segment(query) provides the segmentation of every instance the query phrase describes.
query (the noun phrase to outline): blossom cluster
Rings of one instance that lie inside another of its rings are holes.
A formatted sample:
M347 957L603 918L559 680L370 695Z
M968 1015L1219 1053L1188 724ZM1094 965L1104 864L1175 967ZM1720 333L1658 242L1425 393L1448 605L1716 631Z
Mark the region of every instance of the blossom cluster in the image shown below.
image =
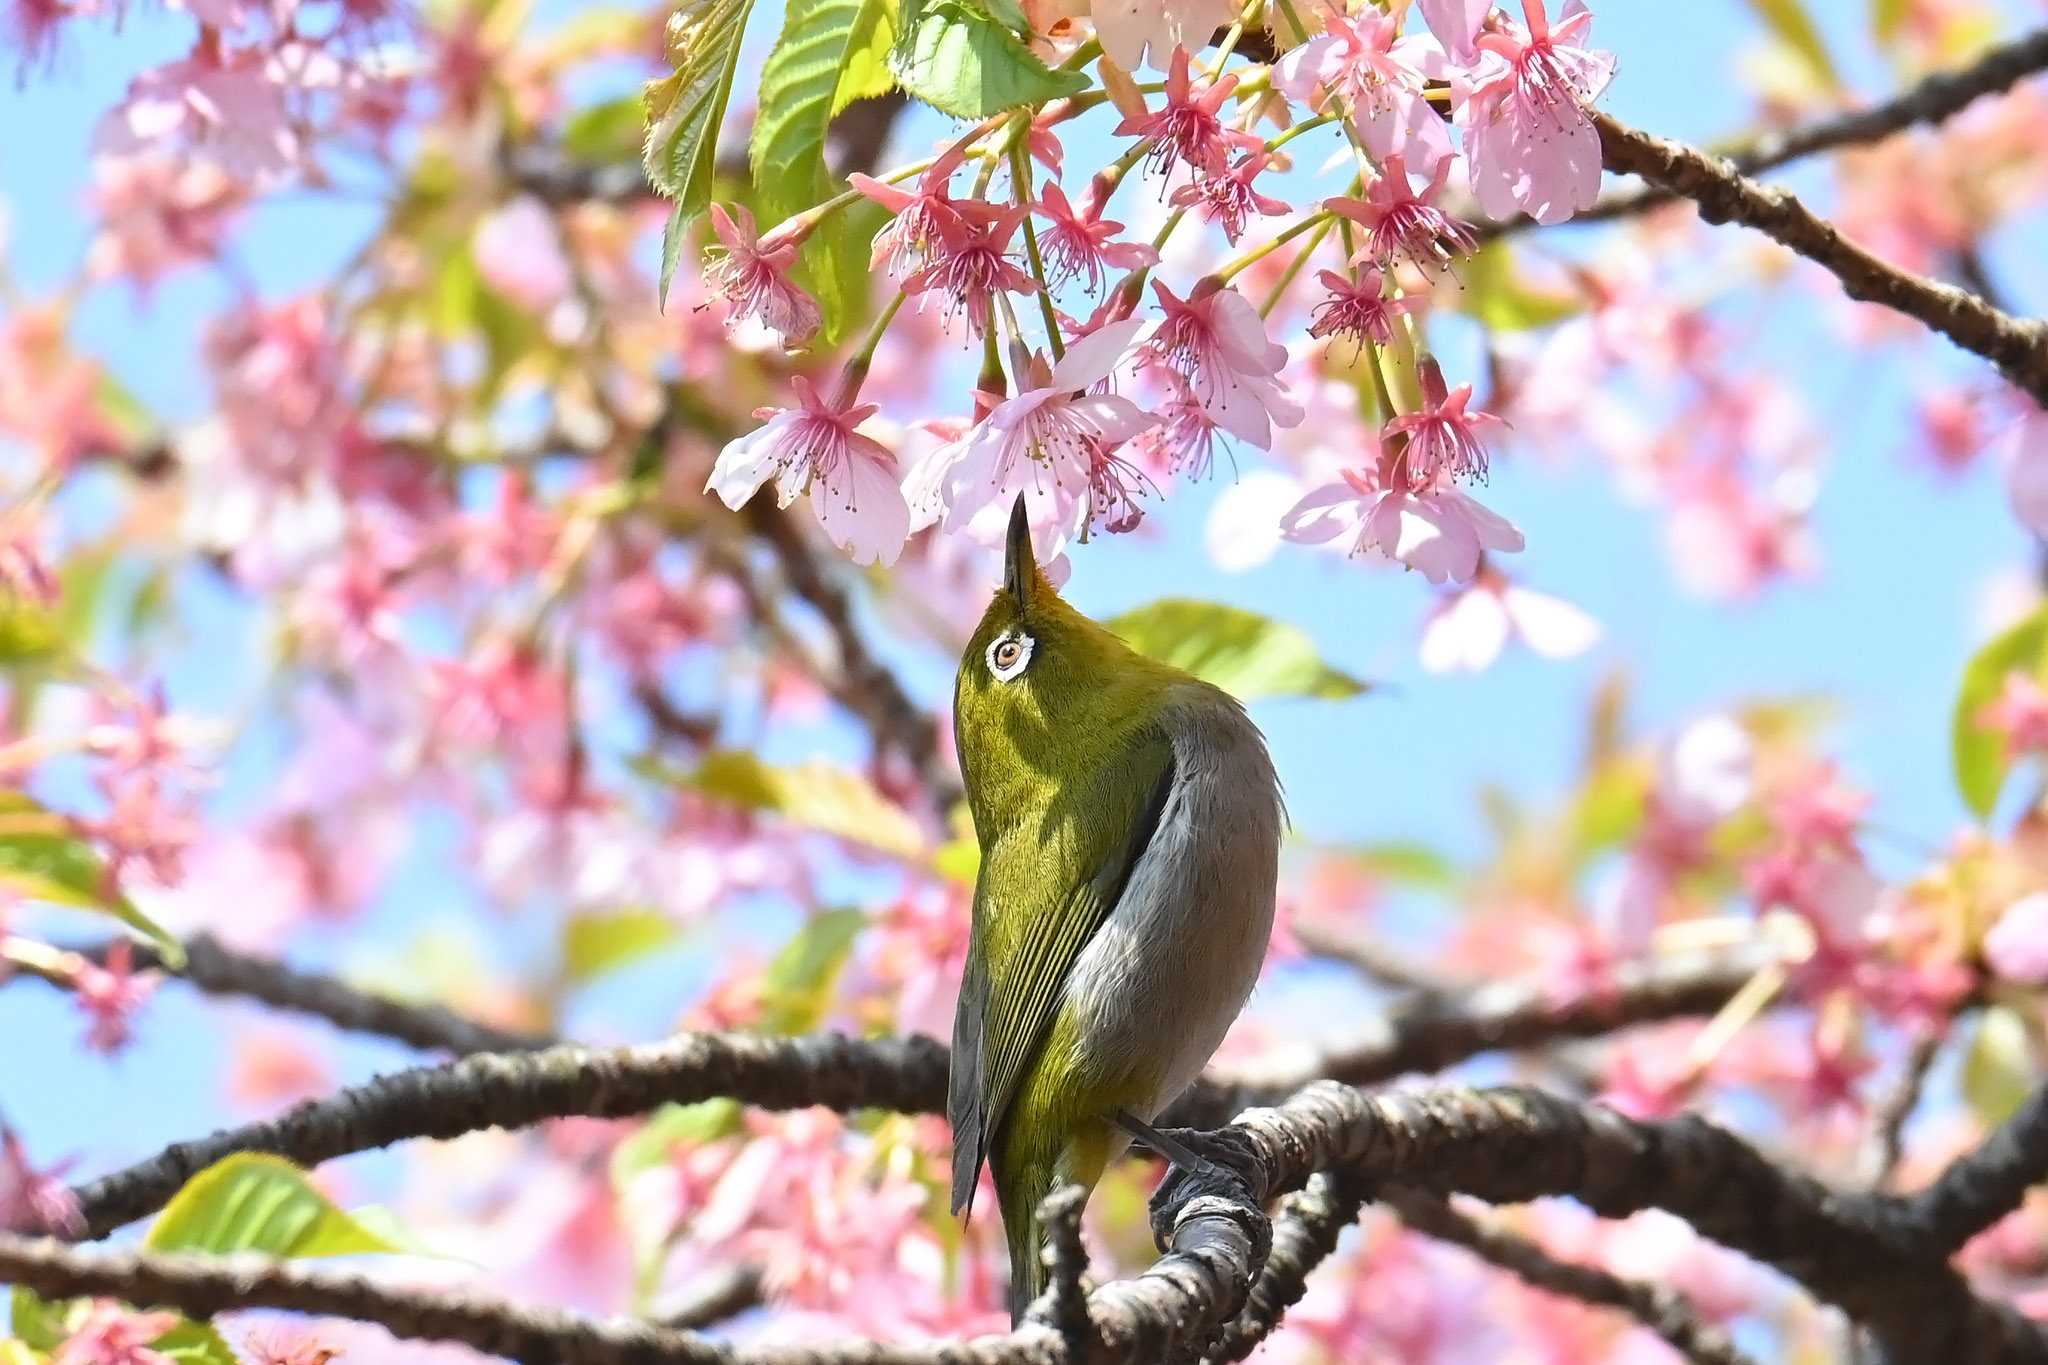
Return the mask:
M1460 486L1484 479L1501 421L1474 405L1472 384L1447 385L1424 328L1433 291L1477 246L1471 229L1453 214L1453 181L1487 213L1560 222L1598 196L1602 162L1590 108L1613 75L1613 57L1584 46L1592 15L1575 0L1554 25L1541 0L1525 0L1519 19L1474 2L1284 12L1299 40L1275 62L1227 66L1227 54L1196 56L1215 6L1200 0L1097 18L1098 63L1125 150L1073 196L1062 185L1062 124L1085 113L1081 99L985 121L923 163L881 176L854 173L851 188L892 215L873 240L873 266L909 300L931 304L987 350L970 417L923 421L946 435L909 458L859 429L878 409L859 394L887 318L835 380L798 387L799 405L761 409L762 425L725 446L708 486L734 508L771 480L783 507L807 492L821 527L858 562L894 562L908 535L931 525L989 543L1012 499L1024 497L1043 558L1096 531L1130 532L1165 481L1207 473L1221 444L1270 453L1276 434L1303 422L1288 374L1319 362L1275 341L1267 327L1294 279L1334 234L1343 249L1313 276L1325 296L1312 305L1311 345L1356 350L1378 386L1374 448L1284 516L1281 534L1402 562L1437 583L1471 581L1487 554L1520 550L1521 534ZM705 278L735 320L753 319L801 347L819 327L820 309L791 278L802 244L850 200L843 196L761 235L744 207L712 206L717 241ZM1176 288L1163 255L1192 214L1240 246L1258 221L1262 239L1235 259ZM1279 173L1299 138L1326 129L1356 192L1307 198ZM1168 216L1149 243L1109 216L1112 200L1131 179L1156 181ZM1306 235L1284 277L1255 304L1240 281L1252 267ZM1154 101L1130 74L1147 62L1165 73ZM1012 172L1008 197L992 194L994 171Z

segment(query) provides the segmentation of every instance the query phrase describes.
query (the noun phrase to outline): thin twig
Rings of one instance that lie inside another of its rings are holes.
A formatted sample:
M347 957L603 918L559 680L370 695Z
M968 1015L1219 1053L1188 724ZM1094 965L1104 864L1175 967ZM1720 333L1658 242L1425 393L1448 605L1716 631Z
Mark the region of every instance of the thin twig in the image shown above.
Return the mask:
M1622 1311L1669 1343L1683 1358L1704 1365L1752 1365L1723 1331L1702 1321L1682 1296L1662 1286L1627 1279L1602 1269L1561 1260L1530 1240L1475 1219L1441 1199L1409 1189L1395 1189L1383 1198L1402 1220L1417 1231L1454 1244L1542 1289L1567 1297Z
M1888 100L1865 108L1821 117L1790 128L1768 132L1722 153L1738 173L1753 175L1840 147L1875 143L1914 126L1941 124L1980 98L2003 93L2022 80L2048 68L2048 28L2040 28L1991 49L1978 60L1956 70L1931 74ZM1629 217L1675 201L1681 196L1667 189L1650 187L1609 192L1569 221L1580 224ZM1518 234L1539 226L1532 218L1475 224L1475 235L1482 241Z
M1847 238L1784 189L1765 186L1737 172L1729 163L1687 145L1630 128L1603 114L1594 114L1608 169L1638 174L1696 202L1704 219L1715 223L1735 221L1758 230L1834 274L1849 298L1879 304L1917 319L1962 347L1991 361L2009 381L2048 406L2048 323L2014 317L1964 289L1891 265Z
M341 1029L393 1039L424 1050L442 1050L457 1054L528 1051L553 1046L556 1040L545 1035L503 1028L465 1017L441 1005L409 1003L347 985L334 977L297 969L278 960L228 947L210 934L200 933L185 941L186 961L182 969L172 969L145 943L130 944L135 968L160 970L208 994L246 998L280 1009L318 1017ZM111 945L102 943L69 950L103 965ZM26 974L50 980L50 973L31 971Z

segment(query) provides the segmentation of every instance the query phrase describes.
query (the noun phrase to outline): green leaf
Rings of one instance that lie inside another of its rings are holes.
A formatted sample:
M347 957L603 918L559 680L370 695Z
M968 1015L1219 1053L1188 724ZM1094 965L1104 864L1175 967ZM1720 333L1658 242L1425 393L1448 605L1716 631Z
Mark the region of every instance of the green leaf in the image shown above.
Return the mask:
M107 885L106 866L91 844L73 832L69 820L18 791L0 791L0 887L25 899L112 915L149 939L167 966L175 970L185 965L182 943Z
M1897 38L1910 11L1910 0L1869 0L1869 21L1873 39L1880 46L1886 46Z
M680 928L671 917L650 909L630 909L611 913L596 913L573 916L564 927L561 953L564 978L572 985L581 985L668 946L681 936Z
M10 593L0 594L0 670L39 669L50 667L63 659L65 640L58 615L38 602Z
M1750 7L1778 39L1807 65L1816 79L1829 89L1839 89L1840 81L1818 27L1800 0L1749 0Z
M764 229L825 200L835 187L825 168L823 153L828 122L837 108L844 72L867 7L862 0L789 0L783 32L762 68L759 108L749 148L759 226ZM868 244L875 224L856 204L824 220L803 244L799 280L818 298L823 316L822 338L828 344L840 338L866 305ZM870 228L867 237L859 235L863 223Z
M642 93L647 132L642 145L642 162L654 188L677 203L664 239L661 271L664 297L689 226L710 204L719 130L728 105L743 35L754 0L684 0L670 20L669 50L676 67L671 75L649 82Z
M88 1301L83 1299L47 1301L27 1289L17 1286L13 1291L10 1306L11 1333L37 1351L55 1350L70 1334L74 1311L81 1310Z
M24 1342L16 1339L0 1339L0 1365L42 1365L47 1358Z
M886 95L896 87L896 77L889 64L889 55L897 41L899 0L862 0L848 36L830 112L836 115L858 100Z
M688 1104L669 1103L654 1111L636 1132L622 1140L612 1151L611 1176L615 1189L622 1192L635 1176L668 1163L674 1148L700 1146L738 1131L743 1110L737 1100L719 1098Z
M1981 724L1980 712L2003 691L2007 675L2018 670L2048 684L2048 607L2043 607L1981 648L1965 667L1952 719L1954 765L1958 787L1968 807L1981 818L1990 815L2011 766L2004 735Z
M152 1349L183 1365L241 1365L241 1359L211 1324L188 1320L179 1323L151 1344Z
M1370 871L1387 879L1433 890L1449 889L1456 884L1457 871L1448 858L1439 851L1417 842L1394 841L1368 845L1356 850L1356 857Z
M1459 273L1462 286L1448 296L1454 307L1497 331L1517 331L1545 327L1583 310L1584 300L1574 293L1531 286L1519 271L1512 248L1506 241L1494 241L1460 262Z
M1049 69L1016 35L988 15L959 0L902 0L899 38L891 55L891 66L906 92L944 112L962 118L980 118L1007 110L1036 105L1085 90L1090 82L1081 72Z
M1349 698L1369 690L1366 683L1323 662L1306 631L1253 612L1213 602L1170 597L1121 615L1104 624L1139 652L1182 669L1248 701L1269 697Z
M2036 1080L2032 1041L2025 1019L2009 1005L1993 1005L1983 1010L1962 1067L1961 1091L1978 1120L1989 1128L2008 1119L2032 1091Z
M561 147L573 158L592 165L609 165L627 160L636 155L642 144L643 126L643 103L639 97L626 96L582 108L567 121L561 136Z
M312 1257L391 1252L400 1248L369 1231L323 1196L297 1167L285 1159L270 1154L245 1152L226 1157L188 1180L155 1221L143 1244L151 1250L223 1253L255 1251L286 1258Z
M816 914L770 964L762 984L763 1010L759 1027L769 1033L796 1034L814 1030L825 1014L834 985L850 954L854 940L867 919L860 910L842 909Z
M641 765L645 775L752 809L775 812L797 824L907 859L921 857L927 840L915 819L858 774L820 759L789 766L769 766L745 751L721 750L707 754L695 773L680 773L653 765Z

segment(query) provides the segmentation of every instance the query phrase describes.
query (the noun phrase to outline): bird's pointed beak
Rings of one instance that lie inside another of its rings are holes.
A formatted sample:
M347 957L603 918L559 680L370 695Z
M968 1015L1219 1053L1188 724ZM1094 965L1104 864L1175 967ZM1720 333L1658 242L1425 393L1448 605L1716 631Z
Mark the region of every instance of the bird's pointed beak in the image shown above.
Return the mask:
M1028 607L1037 571L1024 495L1020 492L1014 502L1007 530L1004 575L1004 588L1015 600L1020 608Z

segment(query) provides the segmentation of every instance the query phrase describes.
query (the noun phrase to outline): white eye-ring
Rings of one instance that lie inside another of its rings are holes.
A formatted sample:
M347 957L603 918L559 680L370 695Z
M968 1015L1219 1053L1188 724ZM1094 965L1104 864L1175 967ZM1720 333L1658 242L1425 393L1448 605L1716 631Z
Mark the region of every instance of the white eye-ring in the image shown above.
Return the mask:
M1004 633L991 642L986 651L986 662L991 673L999 681L1010 681L1023 672L1032 657L1034 641L1030 635L1017 631Z

